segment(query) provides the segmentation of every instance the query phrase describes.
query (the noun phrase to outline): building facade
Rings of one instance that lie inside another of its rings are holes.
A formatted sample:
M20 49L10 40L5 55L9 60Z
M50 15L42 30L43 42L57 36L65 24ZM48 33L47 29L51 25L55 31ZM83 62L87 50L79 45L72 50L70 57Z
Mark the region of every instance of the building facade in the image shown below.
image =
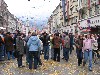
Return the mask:
M53 33L53 16L52 14L48 20L48 31L49 33Z
M11 14L7 8L8 7L4 0L0 0L0 28L5 29L6 29L7 32L14 32L16 30L20 30L21 32L22 26L22 22L19 22L21 21L17 18L12 14Z
M66 32L75 34L77 31L78 33L77 28L77 23L79 19L78 6L78 0L65 0L65 27L66 31L65 29Z
M8 10L8 29L7 27L8 32L12 32L13 33L16 29L17 31L17 19L13 16L15 15L11 14Z
M100 0L79 0L79 6L81 6L81 8L79 10L79 17L80 15L79 19L79 23L82 28L81 31L85 29L88 29L90 26L91 29L94 28L94 30L96 29L100 30L100 29L97 28L100 27ZM89 30L92 32L95 32L96 34L97 31ZM98 33L99 33L100 32L98 32Z
M0 0L0 27L6 28L7 30L8 22L8 14L7 11L8 13L7 5L4 0Z
M77 33L79 34L83 31L85 30L83 29L88 29L90 27L91 30L89 31L93 32L93 28L97 28L95 30L97 29L99 30L98 28L100 28L100 0L61 0L60 4L59 4L53 12L52 20L52 24L49 28L51 27L52 31L64 32L65 31L69 33L73 33L73 34ZM50 20L49 23L51 23ZM60 20L59 18L60 16Z
M48 24L49 32L52 33L58 32L62 33L63 32L63 28L62 28L64 24L63 12L61 11L63 10L61 6L61 1L59 4L53 12L53 13L48 20Z

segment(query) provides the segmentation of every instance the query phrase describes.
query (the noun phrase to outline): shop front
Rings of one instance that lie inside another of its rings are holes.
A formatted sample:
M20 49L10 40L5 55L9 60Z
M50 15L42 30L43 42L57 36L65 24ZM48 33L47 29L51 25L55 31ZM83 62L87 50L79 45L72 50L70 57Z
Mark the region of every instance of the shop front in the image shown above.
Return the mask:
M97 16L96 16L86 19L79 21L80 27L83 28L79 31L82 33L84 32L87 33L96 34L100 34L100 15L99 15Z
M100 26L94 26L96 27L91 27L91 29L90 33L93 34L100 34Z

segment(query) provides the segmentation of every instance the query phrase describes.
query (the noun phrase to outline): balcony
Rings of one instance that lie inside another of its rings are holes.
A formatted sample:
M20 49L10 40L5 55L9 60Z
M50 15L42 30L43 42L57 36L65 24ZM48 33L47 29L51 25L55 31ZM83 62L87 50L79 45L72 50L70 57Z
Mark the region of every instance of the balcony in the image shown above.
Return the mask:
M98 5L99 4L99 0L91 0L91 6L94 5Z
M70 7L71 8L74 6L78 5L78 2L76 0L74 3L73 1Z
M61 21L63 19L63 15L61 15L60 18Z

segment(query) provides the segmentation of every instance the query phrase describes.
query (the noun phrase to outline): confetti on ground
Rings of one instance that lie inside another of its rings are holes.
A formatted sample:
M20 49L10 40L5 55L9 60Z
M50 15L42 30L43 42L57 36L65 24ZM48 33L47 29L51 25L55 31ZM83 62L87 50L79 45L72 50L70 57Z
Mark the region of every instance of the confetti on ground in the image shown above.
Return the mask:
M28 65L26 65L25 56L23 59L23 64L26 66L22 68L18 68L17 66L17 62L16 59L8 61L9 60L2 62L0 62L0 75L20 75L18 74L23 75L34 75L32 74L37 75L100 75L100 69L99 65L100 67L100 62L97 63L99 64L93 64L93 70L92 72L88 71L88 67L87 64L84 68L81 64L80 68L78 65L77 67L77 60L76 55L74 50L72 54L72 56L71 54L68 62L64 61L66 60L61 59L61 62L54 62L54 61L50 59L51 60L45 61L43 58L43 54L41 57L42 62L42 66L41 66L36 70L33 69L31 70L28 69Z

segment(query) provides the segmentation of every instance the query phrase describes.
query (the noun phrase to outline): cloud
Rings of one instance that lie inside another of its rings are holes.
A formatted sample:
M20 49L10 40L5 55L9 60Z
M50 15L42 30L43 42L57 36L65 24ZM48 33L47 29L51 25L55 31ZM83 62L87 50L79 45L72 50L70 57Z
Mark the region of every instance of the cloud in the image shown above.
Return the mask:
M59 0L29 0L31 1L25 0L5 0L6 4L7 3L9 11L13 14L17 16L23 16L30 17L34 17L37 21L37 19L41 20L41 23L43 19L44 21L46 18L46 17L50 16L53 11L59 3L61 1Z

